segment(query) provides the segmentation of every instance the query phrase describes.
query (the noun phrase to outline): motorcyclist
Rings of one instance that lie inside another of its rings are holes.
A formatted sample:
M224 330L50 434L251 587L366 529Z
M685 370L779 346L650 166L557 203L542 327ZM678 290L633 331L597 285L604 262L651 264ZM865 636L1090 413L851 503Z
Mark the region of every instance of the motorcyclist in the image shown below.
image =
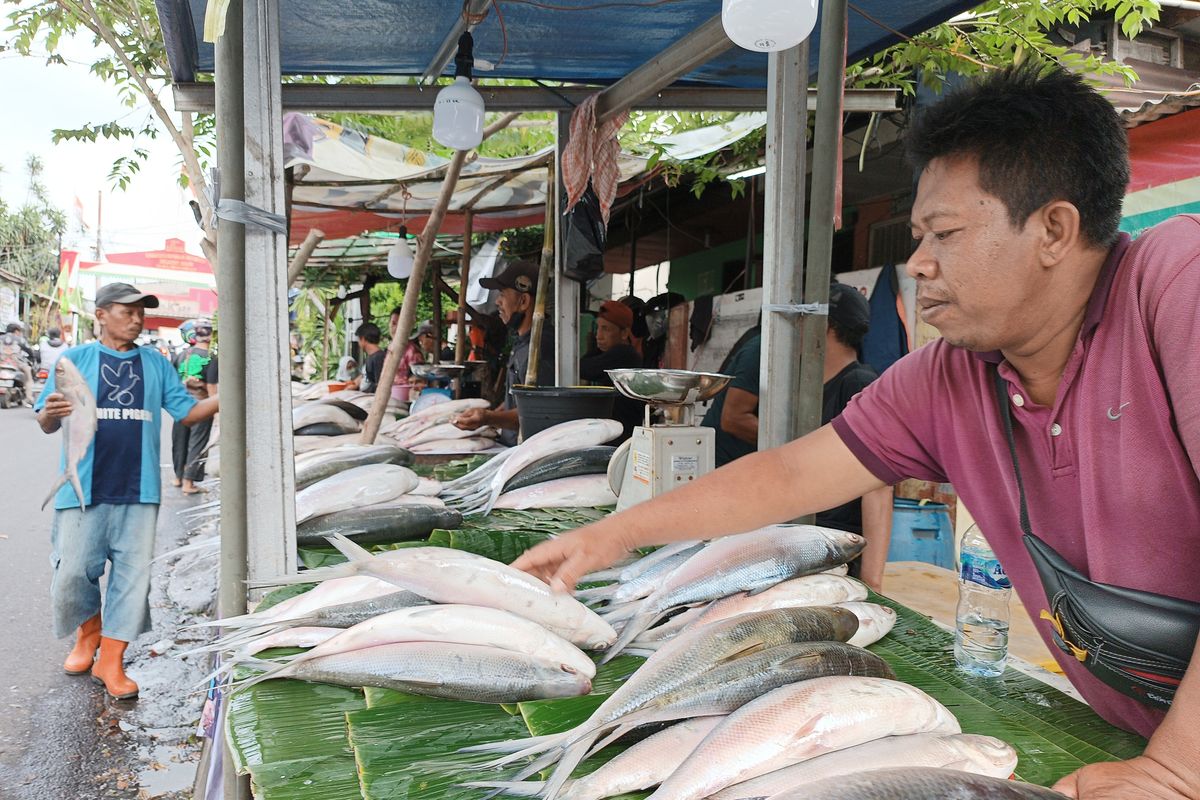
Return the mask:
M33 405L30 396L33 385L33 379L31 367L33 359L33 353L23 334L23 327L20 323L12 322L7 325L5 334L0 337L0 363L9 363L21 372L23 376L26 394L26 405Z
M69 346L65 341L59 328L48 328L46 341L40 347L40 365L48 370L52 370L59 357Z

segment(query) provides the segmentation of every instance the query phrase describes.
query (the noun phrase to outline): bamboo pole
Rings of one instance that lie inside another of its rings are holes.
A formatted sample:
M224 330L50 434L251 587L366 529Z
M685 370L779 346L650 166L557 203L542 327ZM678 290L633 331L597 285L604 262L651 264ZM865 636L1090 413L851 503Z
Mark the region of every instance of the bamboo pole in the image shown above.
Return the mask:
M431 256L437 233L445 216L469 151L456 151L447 168L440 194L427 220L424 230L418 238L418 247L408 285L409 289L405 293L396 331L387 349L379 384L376 388L370 413L364 425L361 442L365 444L374 443L386 409L400 358L413 330L420 291ZM484 139L504 128L519 117L520 113L510 113L484 129Z
M309 232L293 257L288 269L287 278L287 285L290 287L295 284L312 253L324 238L324 232L314 228L309 230Z
M467 304L466 299L470 276L470 268L472 252L473 219L475 214L471 211L467 211L464 216L463 248L461 264L456 327L455 364L460 365L465 364L467 351L466 342L466 316ZM454 394L456 398L461 398L462 378L456 378L454 382Z
M531 333L529 356L525 381L528 386L536 386L541 353L541 343L545 317L546 301L549 289L549 278L554 265L555 217L556 200L554 191L555 183L555 169L553 162L547 166L548 172L544 233Z

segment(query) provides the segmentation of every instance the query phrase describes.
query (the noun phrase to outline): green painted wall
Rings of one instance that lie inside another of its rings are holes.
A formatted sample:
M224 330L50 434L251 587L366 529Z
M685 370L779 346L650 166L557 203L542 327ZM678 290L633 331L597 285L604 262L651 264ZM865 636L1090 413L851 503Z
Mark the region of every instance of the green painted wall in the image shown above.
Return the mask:
M723 272L723 264L728 261L745 259L746 249L745 238L676 259L672 259L668 290L680 293L689 301L706 294L719 295L726 289L721 284ZM762 238L759 237L757 252L762 253Z

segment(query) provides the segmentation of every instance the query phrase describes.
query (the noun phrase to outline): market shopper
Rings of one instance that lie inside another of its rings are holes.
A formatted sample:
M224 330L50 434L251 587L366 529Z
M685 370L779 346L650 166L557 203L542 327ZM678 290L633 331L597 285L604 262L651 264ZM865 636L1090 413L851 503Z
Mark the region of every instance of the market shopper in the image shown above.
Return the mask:
M498 290L497 305L500 318L515 336L506 368L505 399L498 407L491 409L472 409L461 414L453 421L456 426L465 430L474 430L486 426L493 426L501 431L501 442L508 445L516 444L519 421L512 387L525 384L530 354L534 301L539 269L537 264L527 260L518 260L509 263L498 275L480 280L480 285L489 290ZM538 386L549 386L554 384L553 331L550 325L544 325L542 332L537 377Z
M409 402L414 399L413 392L418 382L414 380L411 369L414 364L423 364L431 360L429 356L436 347L436 337L432 322L426 321L418 325L401 355L393 382L392 398L399 402ZM390 317L390 335L395 338L402 308L396 307Z
M374 391L379 382L387 352L380 346L381 338L381 332L378 326L370 322L362 323L356 330L355 334L360 350L363 354L362 359L363 368L361 374L347 382L347 388L357 388L366 392Z
M96 316L100 329L99 341L70 348L65 352L87 381L97 401L97 428L93 442L78 468L87 511L82 510L72 486L64 486L55 497L51 563L53 568L51 591L55 634L61 638L76 631L76 643L63 665L68 674L90 673L113 698L136 698L139 686L124 673L123 658L129 642L150 628L149 602L150 567L160 495L159 464L160 417L163 409L186 425L210 419L218 410L217 396L199 400L189 394L169 361L151 347L137 347L134 342L142 330L146 308L157 308L159 300L125 283L103 286L96 296ZM47 433L55 433L72 410L71 402L56 390L53 372L35 406L40 427ZM99 582L108 562L108 577L103 606Z
M1022 540L1021 502L1012 457L1019 461L1031 529L1091 581L1200 602L1196 565L1200 560L1200 350L1200 216L1173 217L1131 240L1117 230L1130 168L1125 134L1114 108L1079 77L1057 68L1028 64L999 72L943 100L915 121L908 135L908 148L921 177L910 219L917 248L905 267L917 282L919 311L944 337L900 360L858 396L832 424L783 447L745 457L687 486L531 550L516 563L561 587L645 544L718 536L819 511L908 476L953 483L1003 564L1025 607L1035 612L1051 607ZM1054 644L1049 622L1038 621L1039 630L1071 681L1099 714L1115 724L1152 736L1143 755L1123 762L1090 765L1061 780L1057 788L1081 799L1194 798L1200 796L1200 668L1195 654L1166 714L1115 690ZM1012 418L1012 449L1001 409Z
M596 319L595 346L580 358L580 377L591 384L612 387L613 383L606 370L614 369L642 368L642 357L632 344L632 329L634 322L634 313L628 305L616 300L609 300L602 303ZM635 426L643 424L645 404L619 394L614 400L613 417L623 425L622 440L629 438Z
M187 390L199 401L218 394L218 362L211 348L213 329L210 320L196 320L187 336L188 347L176 356L175 367ZM180 487L183 494L195 494L203 492L196 484L205 478L205 459L212 428L212 419L206 419L191 425L186 425L176 419L172 427L172 460L174 471L173 486Z
M871 367L858 361L858 352L871 323L869 305L861 293L846 284L831 284L824 362L822 424L827 424L840 414L852 398L878 377ZM743 342L726 367L733 380L714 400L701 424L715 429L715 464L719 467L756 451L758 443L761 333ZM878 591L882 589L883 572L891 536L893 501L892 487L883 487L816 515L817 525L862 534L867 538L868 548L850 566L851 573Z

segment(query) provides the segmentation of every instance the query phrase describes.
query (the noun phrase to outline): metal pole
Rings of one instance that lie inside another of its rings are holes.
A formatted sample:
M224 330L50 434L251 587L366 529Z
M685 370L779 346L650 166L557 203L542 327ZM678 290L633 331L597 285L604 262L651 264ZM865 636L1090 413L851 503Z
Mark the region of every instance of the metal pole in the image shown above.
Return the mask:
M557 205L554 198L555 170L553 165L548 165L548 176L546 192L546 207L543 244L542 248L531 331L531 335L525 383L531 386L539 386L538 373L542 356L541 347L548 293L550 288L550 277L554 267L555 215Z
M762 450L781 445L795 438L797 431L793 400L799 392L800 328L796 317L765 309L771 306L794 305L800 302L803 265L805 160L807 124L806 88L808 72L808 41L792 49L770 54L768 62L768 115L766 139L764 274L762 352L760 367L760 406L758 448Z
M579 384L579 329L581 286L579 282L564 275L565 236L562 223L555 226L554 263L555 329L556 386L571 386ZM561 180L562 171L561 156L569 138L570 112L559 112L557 116L556 147L553 175L555 179L547 184L553 190L555 219L562 222L565 199Z
M245 271L245 336L247 343L244 373L255 377L246 383L246 436L255 446L246 450L246 492L255 501L246 505L248 540L248 578L253 581L296 572L294 459L292 429L289 334L287 235L252 225L245 230L245 263L254 267ZM280 61L279 0L244 0L244 33L245 195L247 204L280 216L285 215L282 107L280 91Z
M220 354L224 374L221 381L221 446L223 487L220 508L220 574L218 607L221 617L239 615L246 611L245 581L247 576L245 366L245 263L243 226L225 221L219 225L217 283L218 287ZM236 200L244 199L244 169L243 48L241 0L231 0L225 30L215 45L216 123L221 197ZM232 800L249 797L248 781L237 778L232 752L224 741L220 743L224 750L223 797Z
M828 304L842 118L841 93L844 82L847 1L843 0L826 0L822 10L818 75L818 101L815 116L811 200L807 257L805 266L804 303ZM820 427L823 405L823 380L827 314L808 314L801 317L800 391L797 396L797 436L806 434Z
M429 215L423 232L418 238L418 247L409 281L409 287L417 287L418 291L410 291L405 293L396 331L387 349L384 363L370 414L364 424L361 443L373 445L385 412L400 358L414 327L419 288L424 280L425 271L430 259L437 233L445 216L467 156L469 151L456 151L447 167L440 194ZM513 113L505 116L484 129L484 139L505 127L521 115Z

